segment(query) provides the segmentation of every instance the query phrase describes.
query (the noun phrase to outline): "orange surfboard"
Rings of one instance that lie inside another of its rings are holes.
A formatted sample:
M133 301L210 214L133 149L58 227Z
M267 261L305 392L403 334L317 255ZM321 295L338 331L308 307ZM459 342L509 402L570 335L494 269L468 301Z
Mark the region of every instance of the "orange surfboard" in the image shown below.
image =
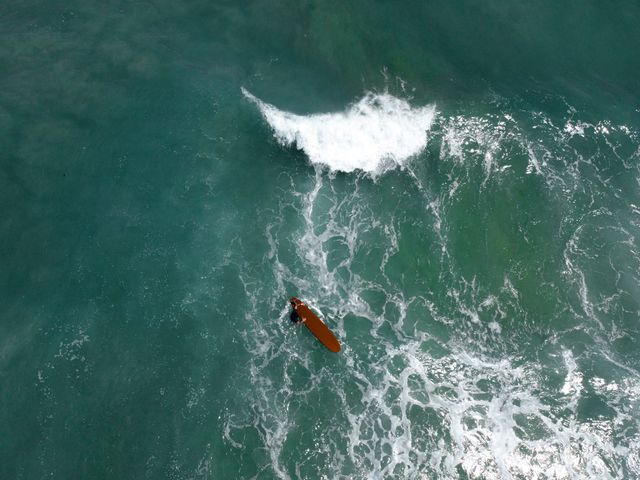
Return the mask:
M340 344L334 335L325 324L310 309L310 308L296 297L292 297L290 300L292 306L302 321L318 340L328 349L333 352L339 352L341 348Z

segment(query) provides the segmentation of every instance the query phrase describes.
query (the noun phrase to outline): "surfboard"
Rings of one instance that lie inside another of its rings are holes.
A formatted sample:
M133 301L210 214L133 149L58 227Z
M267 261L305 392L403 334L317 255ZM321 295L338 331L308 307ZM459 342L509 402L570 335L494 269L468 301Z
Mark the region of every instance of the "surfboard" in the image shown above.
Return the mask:
M332 352L339 352L341 348L340 344L335 336L322 320L312 312L310 308L296 297L292 297L290 300L292 306L304 324L323 345Z

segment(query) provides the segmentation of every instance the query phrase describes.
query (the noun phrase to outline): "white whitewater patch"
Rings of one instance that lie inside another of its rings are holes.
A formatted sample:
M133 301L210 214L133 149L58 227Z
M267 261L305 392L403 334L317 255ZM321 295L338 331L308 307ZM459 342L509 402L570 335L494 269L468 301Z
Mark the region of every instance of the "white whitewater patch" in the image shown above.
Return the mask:
M245 319L244 344L250 355L248 409L227 415L224 427L224 441L237 452L252 450L252 435L266 453L259 470L276 478L387 478L554 479L628 478L640 472L640 426L637 413L640 385L636 372L604 355L619 371L602 370L601 377L589 377L589 354L575 354L561 341L546 345L555 361L533 362L503 352L501 346L510 340L501 333L510 318L528 318L511 278L518 278L517 270L506 271L502 287L486 288L480 281L464 279L443 253L440 280L450 286L446 301L425 291L424 296L409 296L386 266L402 246L401 223L376 211L355 177L352 188L343 193L331 177L316 169L315 185L300 191L291 180L291 189L264 231L269 247L263 267L244 265L240 275L250 306ZM478 117L439 117L436 130L441 137L441 159L451 166L451 186L447 193L432 200L420 187L433 214L432 227L445 253L449 201L471 182L491 186L503 175L534 174L527 181L544 182L570 199L583 186L577 166L575 183L563 173L574 165L593 167L571 141L573 131L542 117L530 128L517 123L510 115L487 115ZM607 331L599 316L601 308L608 308L583 268L593 258L586 242L597 230L579 226L564 250L565 273L573 290L576 318L588 317L589 330ZM286 299L293 289L326 315L344 347L340 355L345 367L337 375L305 332L289 326ZM595 132L599 147L616 153L615 128L602 122L603 128L584 127L588 139ZM580 405L595 394L605 403L610 414L586 419ZM472 331L470 335L444 342L426 328L437 323L455 332ZM303 418L313 417L320 399L333 408L330 420L319 414L311 432ZM626 271L610 256L614 271L634 277L631 253L620 257L632 266ZM290 116L246 93L248 98L277 117ZM367 265L380 265L376 274L361 268L366 259ZM304 450L305 456L291 455L290 444ZM272 282L263 279L261 268L272 270ZM415 164L407 167L420 186L420 172L414 175ZM298 227L291 227L291 215L298 216ZM631 236L625 252L635 252ZM368 250L374 239L381 248ZM348 116L355 106L336 116ZM299 118L334 117L329 114ZM382 298L371 300L372 291ZM640 208L630 205L635 216Z
M271 127L277 140L284 146L295 146L306 153L312 163L323 165L334 171L350 172L358 170L374 174L396 166L403 166L407 160L423 151L427 144L427 133L430 129L436 114L435 105L430 105L414 108L408 102L387 93L379 94L369 93L342 112L306 115L298 115L280 110L274 106L264 102L242 88L244 96L257 105L265 119Z

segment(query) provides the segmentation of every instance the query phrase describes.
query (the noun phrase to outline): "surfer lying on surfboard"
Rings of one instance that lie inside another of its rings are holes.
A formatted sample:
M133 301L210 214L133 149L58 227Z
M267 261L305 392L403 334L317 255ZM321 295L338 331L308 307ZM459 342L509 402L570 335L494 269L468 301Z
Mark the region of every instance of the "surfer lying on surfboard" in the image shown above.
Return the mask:
M339 342L323 321L318 318L310 309L310 308L296 297L291 297L290 301L293 311L291 314L291 321L294 323L303 323L326 348L333 352L337 352L341 349Z

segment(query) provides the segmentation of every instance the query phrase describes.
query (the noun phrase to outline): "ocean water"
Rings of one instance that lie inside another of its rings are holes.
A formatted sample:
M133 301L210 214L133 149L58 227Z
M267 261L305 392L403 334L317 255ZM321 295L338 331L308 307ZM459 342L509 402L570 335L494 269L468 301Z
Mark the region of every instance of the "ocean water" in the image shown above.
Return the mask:
M96 2L4 2L0 14L0 478L347 479L640 479L640 28L640 5L636 2L311 1L291 0ZM316 310L341 341L342 352L331 354L305 329L289 323L288 297L300 296Z

